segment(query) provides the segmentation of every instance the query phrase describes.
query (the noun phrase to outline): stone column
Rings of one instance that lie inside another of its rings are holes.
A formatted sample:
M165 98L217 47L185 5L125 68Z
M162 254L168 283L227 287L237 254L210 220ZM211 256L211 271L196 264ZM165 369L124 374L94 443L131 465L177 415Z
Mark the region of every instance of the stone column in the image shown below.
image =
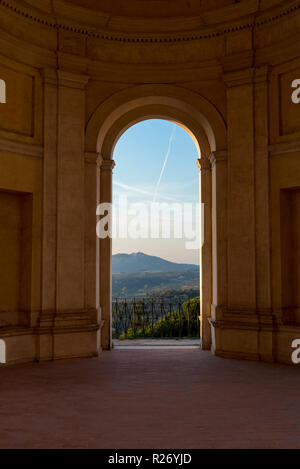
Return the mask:
M223 319L224 312L227 307L227 215L227 151L217 151L210 154L210 158L212 179L212 268L212 301L211 310L212 338L212 350L215 351L219 340L218 335L219 331L214 327L217 322Z
M95 249L96 193L96 170L89 170L84 151L85 121L85 87L89 78L84 75L61 70L45 70L44 75L44 103L45 107L44 136L43 225L43 243L42 309L38 323L39 346L38 353L38 360L78 357L88 357L97 355L99 351L99 325L97 314L95 292L95 271L91 273L94 269L96 253Z
M209 350L211 346L211 329L208 320L211 315L212 291L212 216L211 207L212 203L211 198L211 165L209 159L205 157L202 157L196 161L199 171L200 201L202 205L203 215L201 212L203 227L201 226L202 235L204 239L201 240L202 244L200 248L200 300L201 304L200 323L201 349L205 350Z
M103 349L110 350L112 346L112 313L111 309L112 295L112 272L111 268L112 256L112 241L111 237L109 237L100 240L100 259L99 263L100 269L100 296L101 318L103 322L101 333L101 345ZM100 159L99 166L100 164L100 203L112 203L112 173L115 163L113 160Z
M100 185L98 184L99 176L99 154L95 152L86 152L85 155L85 309L92 315L94 315L94 320L100 325L99 288L99 263L98 259L99 255L99 241L96 235L96 223L97 219L96 214L96 209L99 202L99 196L98 189Z
M227 151L218 151L211 153L210 157L212 176L212 246L213 282L213 290L212 319L221 319L223 315L223 311L227 305Z
M264 221L268 214L268 198L264 200L267 188L258 187L266 184L266 103L265 87L255 85L256 69L246 68L230 71L223 76L227 87L227 115L228 135L227 184L223 186L225 194L227 187L227 220L223 219L223 223L227 225L227 286L224 290L217 285L218 297L221 292L223 304L227 288L227 302L222 315L216 315L215 328L215 353L222 356L252 359L260 359L263 353L265 359L270 358L270 350L260 350L261 338L265 332L265 327L258 312L258 302L267 304L268 278L263 281L258 292L257 281L263 271L268 276L268 261L268 254L262 254L267 244L268 223ZM219 262L224 259L217 253L217 272L224 267ZM223 216L219 206L217 210L217 217ZM226 67L238 67L237 62ZM257 237L257 229L263 230ZM262 100L259 104L256 99Z

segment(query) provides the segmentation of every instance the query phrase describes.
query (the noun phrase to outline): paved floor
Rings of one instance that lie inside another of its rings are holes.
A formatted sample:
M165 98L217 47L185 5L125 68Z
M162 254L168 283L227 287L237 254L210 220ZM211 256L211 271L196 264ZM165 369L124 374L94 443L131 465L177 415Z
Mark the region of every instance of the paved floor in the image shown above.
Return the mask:
M225 448L300 448L300 371L298 367L221 359L214 357L209 353L192 348L173 350L166 349L132 350L117 350L106 352L98 359L22 365L0 368L0 448Z

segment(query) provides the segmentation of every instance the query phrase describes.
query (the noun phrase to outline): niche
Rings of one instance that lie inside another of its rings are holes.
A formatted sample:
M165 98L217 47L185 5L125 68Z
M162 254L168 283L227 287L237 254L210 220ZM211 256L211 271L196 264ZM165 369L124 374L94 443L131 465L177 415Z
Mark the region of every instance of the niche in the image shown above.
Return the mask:
M300 324L300 188L297 188L281 190L281 211L280 215L281 219L281 274L282 294L283 322L286 324Z
M0 327L23 326L29 325L30 320L31 300L31 281L32 259L32 195L23 193L4 191L0 190Z

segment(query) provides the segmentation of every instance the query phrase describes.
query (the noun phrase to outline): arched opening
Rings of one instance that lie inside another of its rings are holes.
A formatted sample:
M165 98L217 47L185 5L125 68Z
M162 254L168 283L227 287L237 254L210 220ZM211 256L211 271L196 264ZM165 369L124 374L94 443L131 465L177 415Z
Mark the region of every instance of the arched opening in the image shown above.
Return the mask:
M174 121L159 119L146 119L128 128L120 137L114 149L113 193L112 280L112 322L114 345L137 344L199 345L200 329L200 288L199 269L200 247L203 243L202 208L199 199L199 170L196 164L201 157L198 143L194 135L183 125ZM127 341L132 338L145 340Z
M200 310L200 326L203 349L214 348L214 322L221 318L226 300L226 259L227 255L226 234L226 217L227 203L226 194L222 189L226 183L227 174L226 147L226 127L222 117L211 103L198 94L169 85L143 85L118 92L99 106L89 120L86 131L86 159L87 163L97 162L97 186L93 190L97 195L97 204L112 203L112 174L114 166L113 155L116 144L125 131L136 123L149 119L164 119L182 125L193 137L202 156L197 160L200 171L200 201L205 206L204 215L204 236L205 242L200 251L200 295L201 299ZM111 275L112 269L112 246L111 239L97 239L96 254L97 288L96 301L101 322L101 347L110 350L112 343L111 325L112 319L111 301L112 297ZM87 169L86 177L90 184L94 184L94 174L92 169ZM86 208L92 220L93 215L88 196ZM90 232L87 236L91 241L95 233ZM92 272L87 275L87 281L91 278Z

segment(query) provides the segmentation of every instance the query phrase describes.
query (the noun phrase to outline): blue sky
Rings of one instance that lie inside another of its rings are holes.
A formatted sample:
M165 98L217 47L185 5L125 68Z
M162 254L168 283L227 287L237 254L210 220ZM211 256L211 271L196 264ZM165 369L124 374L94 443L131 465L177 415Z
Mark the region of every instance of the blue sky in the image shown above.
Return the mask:
M196 164L198 153L197 149L192 139L184 129L173 123L163 120L154 119L141 122L129 128L121 137L117 143L114 153L115 166L113 176L113 197L116 204L120 196L126 195L130 203L151 203L154 199L159 202L199 203L199 171ZM115 238L113 242L113 254L121 252L129 253L141 251L151 255L156 255L175 262L199 263L199 250L186 250L184 240L172 239L121 239Z

